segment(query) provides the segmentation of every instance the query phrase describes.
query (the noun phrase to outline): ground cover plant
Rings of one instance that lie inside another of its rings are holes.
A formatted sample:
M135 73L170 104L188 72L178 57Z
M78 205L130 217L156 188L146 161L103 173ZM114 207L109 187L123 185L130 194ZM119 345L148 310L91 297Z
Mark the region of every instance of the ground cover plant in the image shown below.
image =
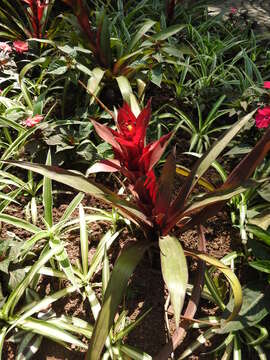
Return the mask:
M236 8L211 16L206 2L140 0L136 1L30 0L13 0L0 5L0 150L0 359L204 359L268 359L270 355L269 327L270 219L269 153L270 143L270 59L265 47L269 39L247 14Z

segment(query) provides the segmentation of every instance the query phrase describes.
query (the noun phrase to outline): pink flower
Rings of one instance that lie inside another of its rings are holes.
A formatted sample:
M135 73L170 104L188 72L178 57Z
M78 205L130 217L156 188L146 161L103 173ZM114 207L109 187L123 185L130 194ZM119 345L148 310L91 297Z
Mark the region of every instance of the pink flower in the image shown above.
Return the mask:
M270 124L270 107L268 106L262 109L259 109L255 117L256 127L259 128L267 128Z
M11 46L9 45L5 42L0 42L0 50L4 51L6 53L10 53L12 50Z
M13 42L13 46L17 53L22 53L27 52L29 48L28 47L28 43L23 41L17 40Z
M266 89L270 89L270 81L265 81L263 87Z
M235 15L238 11L239 10L235 7L231 7L230 10L230 14Z
M43 116L41 115L35 115L35 116L31 118L31 117L26 119L24 123L27 127L33 127L37 124L43 120Z

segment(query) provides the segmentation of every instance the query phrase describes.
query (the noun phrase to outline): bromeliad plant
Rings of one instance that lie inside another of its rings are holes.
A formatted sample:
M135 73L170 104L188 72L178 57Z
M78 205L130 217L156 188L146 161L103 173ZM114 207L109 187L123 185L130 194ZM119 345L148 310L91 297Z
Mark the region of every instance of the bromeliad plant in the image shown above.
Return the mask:
M31 38L45 38L50 13L54 2L54 0L12 0L14 1L3 0L2 4L0 7L0 29L1 37L8 40L23 40Z
M137 243L123 250L113 270L103 298L103 305L99 313L87 354L87 359L94 360L99 359L111 328L129 278L138 263L150 246L159 244L163 277L169 291L177 328L170 343L159 353L157 359L167 359L169 355L181 342L185 336L189 321L185 320L179 327L180 317L187 287L188 273L185 254L199 259L200 268L197 281L193 289L192 298L187 307L184 316L189 319L194 316L199 298L203 280L204 262L209 263L220 269L229 280L234 296L234 305L225 324L235 317L241 307L242 300L241 287L234 273L223 264L205 254L205 241L202 223L225 205L227 200L253 186L264 181L248 180L253 171L270 149L270 130L268 130L254 148L239 164L228 177L224 184L214 191L191 198L191 194L199 180L231 140L252 117L254 112L250 113L237 121L197 162L187 177L176 196L172 196L174 189L173 183L176 166L175 156L173 151L168 157L158 179L155 173L154 167L161 157L174 133L167 134L156 141L146 144L146 132L151 115L150 102L136 117L127 104L118 110L116 121L116 130L94 121L94 126L99 136L112 145L115 159L102 161L91 168L91 172L104 171L120 171L126 179L124 183L127 193L126 198L115 194L103 186L76 173L51 166L9 160L9 163L33 171L82 191L89 193L117 208L120 213L142 228L148 241ZM176 224L181 231L197 225L200 242L199 252L183 251L180 242L169 234ZM224 326L219 323L214 326Z

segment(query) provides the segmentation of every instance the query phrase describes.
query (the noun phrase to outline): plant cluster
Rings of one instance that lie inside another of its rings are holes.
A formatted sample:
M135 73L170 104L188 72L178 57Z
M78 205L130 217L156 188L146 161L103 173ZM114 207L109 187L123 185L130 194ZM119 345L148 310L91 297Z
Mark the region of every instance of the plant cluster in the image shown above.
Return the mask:
M270 253L270 159L270 57L264 46L270 40L261 33L247 13L233 7L225 14L212 15L204 1L198 4L172 0L101 1L89 0L3 0L0 6L0 325L0 360L6 358L11 350L14 359L29 359L40 354L42 342L46 339L72 351L83 352L86 360L109 359L152 359L187 358L212 337L218 342L212 347L205 346L205 354L224 359L253 358L268 359L270 344L268 337ZM145 301L143 310L133 319L129 305L130 279L143 259L147 272L158 262L156 271L163 277L165 306L164 322L167 332L167 344L157 344L153 352L130 345L129 334L144 323L152 310ZM216 258L207 250L208 238L206 230L222 212L228 227L234 229L231 252ZM63 309L57 311L57 304L69 300L73 295L85 310L85 316L70 315ZM195 229L197 249L183 241L181 235ZM204 317L200 303L215 307L214 316ZM196 274L191 278L187 256L196 260ZM74 256L70 251L70 239L76 239L72 247L78 253ZM92 237L97 226L101 229L95 242ZM252 279L245 279L247 271Z

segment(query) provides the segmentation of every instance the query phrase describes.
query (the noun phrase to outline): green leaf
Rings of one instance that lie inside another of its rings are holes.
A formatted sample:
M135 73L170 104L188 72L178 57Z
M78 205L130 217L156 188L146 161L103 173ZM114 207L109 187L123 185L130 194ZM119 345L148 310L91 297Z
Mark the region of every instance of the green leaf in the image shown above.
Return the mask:
M2 352L5 338L7 330L7 326L6 328L5 326L1 328L0 331L0 360L3 360L1 359L5 360L2 358Z
M267 231L256 225L250 224L249 223L246 227L246 230L250 232L254 235L261 241L267 245L270 246L270 233ZM268 215L269 217L269 214Z
M0 221L10 224L19 228L21 228L35 234L39 233L42 230L36 226L24 220L10 215L4 214L0 214Z
M54 341L58 341L70 343L76 346L82 347L84 349L88 348L85 344L75 337L64 330L60 328L59 328L55 325L45 321L32 318L29 318L24 320L23 324L20 325L20 327L27 331L31 331L51 339Z
M71 264L66 250L64 247L64 242L62 242L59 238L55 237L54 237L50 239L49 244L51 248L52 249L56 248L60 249L55 255L60 267L66 275L67 278L77 289L79 292L79 281L77 277L75 275Z
M174 35L186 27L186 25L184 24L177 24L175 25L169 26L169 27L162 31L152 36L151 37L152 40L156 41L160 41L165 40L170 37Z
M52 211L53 207L52 188L52 182L50 178L44 177L43 182L43 199L44 213L44 217L46 222L50 228L53 226L53 215ZM51 165L51 153L49 149L47 156L46 163L46 165Z
M41 300L38 299L30 304L29 309L21 314L16 314L14 315L18 318L13 323L10 329L11 329L18 325L19 324L23 323L24 320L29 317L36 313L37 313L44 309L48 308L51 304L60 299L76 291L77 287L75 286L69 286L52 294L47 296Z
M249 262L249 266L250 266L256 269L256 270L270 274L270 261L268 260L256 260L258 261Z
M151 82L160 87L162 80L162 66L160 63L152 68L150 72L150 76Z
M104 296L103 305L97 320L86 357L86 360L94 360L99 359L107 337L113 324L116 313L128 283L129 279L135 268L143 256L144 253L149 246L144 243L137 243L125 249L118 258L114 267Z
M85 215L84 210L82 204L79 204L79 208L80 226L80 241L81 253L82 263L83 273L86 277L88 270L88 234L87 225L85 219Z
M61 250L61 247L56 247L53 249L48 250L48 248L45 248L40 257L34 264L29 272L25 277L21 283L13 290L4 306L3 305L2 312L4 317L7 317L9 314L12 315L15 307L18 302L26 289L34 277L35 275L44 264L51 258Z
M139 360L152 360L152 356L151 356L144 352L140 350L135 349L135 348L128 345L120 345L120 348L123 353L127 355L130 359Z
M29 359L38 351L42 341L42 336L38 335L36 335L30 332L31 333L26 333L19 345L19 347L17 351L18 355L17 354L16 360L27 360Z
M186 259L181 245L178 239L174 237L170 236L160 237L159 242L162 274L165 282L168 288L172 304L174 309L175 320L177 328L179 325L180 317L184 302L186 291L188 279L188 271Z
M137 117L140 113L140 108L138 102L137 102L132 90L132 88L128 79L124 76L118 76L116 78L121 94L125 102L126 101L130 106L132 111L135 115Z
M152 20L147 20L144 24L140 25L140 27L130 42L127 49L126 54L128 54L132 51L135 46L143 37L146 33L156 22Z
M265 184L257 190L258 193L262 198L268 202L270 202L270 182L269 182Z
M86 336L87 338L91 338L92 334L93 328L89 323L77 317L73 316L67 316L63 315L59 318L55 318L49 319L46 321L49 323L54 324L60 328L66 330L79 334Z
M89 281L95 273L97 271L98 267L101 262L104 255L104 251L105 247L108 250L120 233L120 231L113 233L110 229L102 238L98 245L96 249L96 251L91 261L91 263L87 276L87 280Z

